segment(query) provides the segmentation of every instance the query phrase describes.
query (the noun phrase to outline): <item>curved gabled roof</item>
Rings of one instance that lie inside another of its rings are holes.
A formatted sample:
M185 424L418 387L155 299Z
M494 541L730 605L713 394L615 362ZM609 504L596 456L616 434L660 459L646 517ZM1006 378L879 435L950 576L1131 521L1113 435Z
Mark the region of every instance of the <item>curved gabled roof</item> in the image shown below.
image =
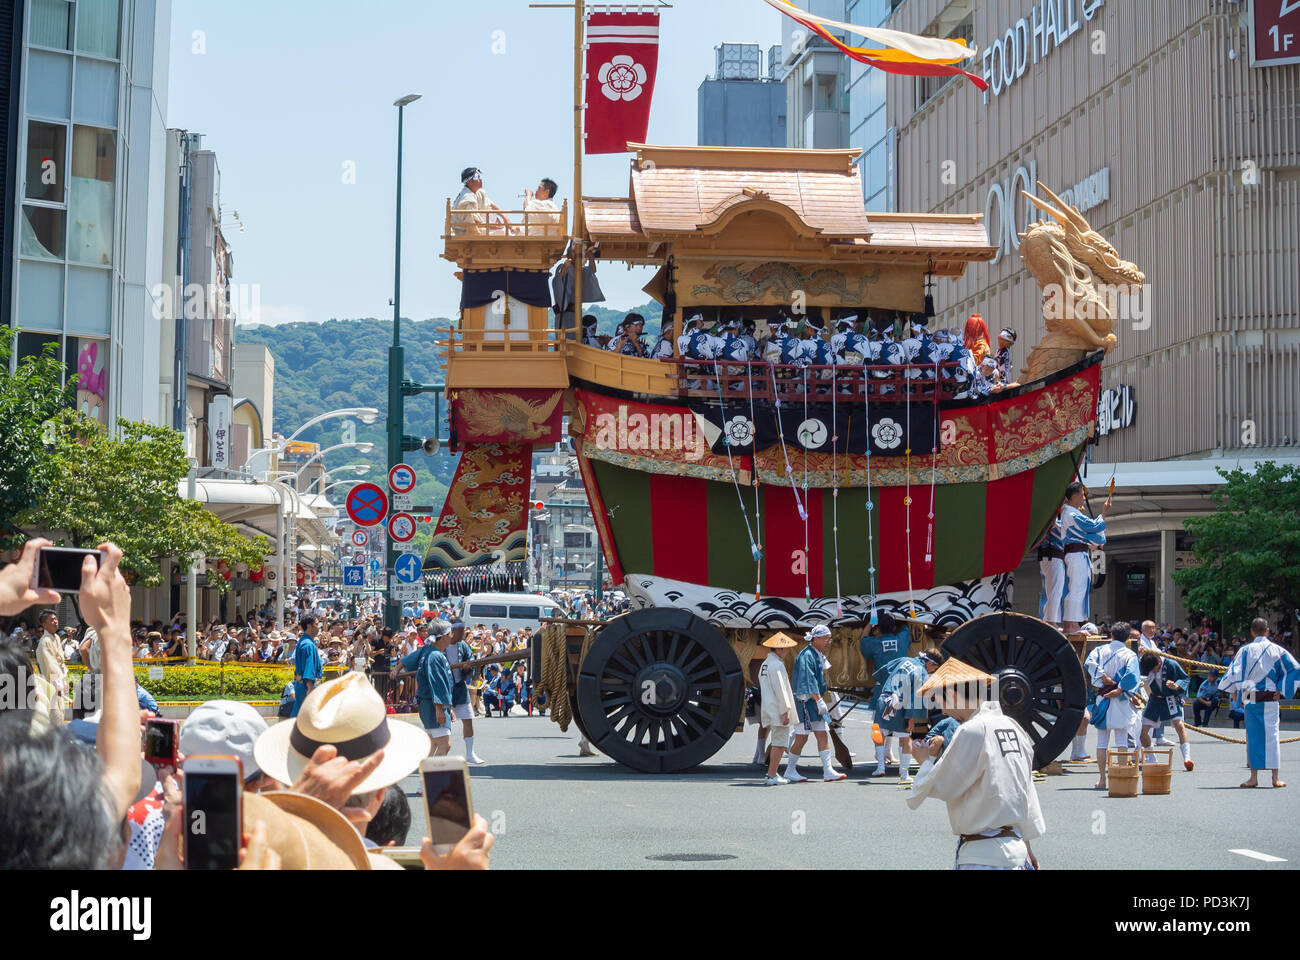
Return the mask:
M752 203L757 207L774 204L787 208L809 233L832 238L868 238L872 232L863 204L863 193L854 150L820 151L701 147L659 147L632 145L637 154L631 173L631 198L643 235L692 232L716 222L727 210Z

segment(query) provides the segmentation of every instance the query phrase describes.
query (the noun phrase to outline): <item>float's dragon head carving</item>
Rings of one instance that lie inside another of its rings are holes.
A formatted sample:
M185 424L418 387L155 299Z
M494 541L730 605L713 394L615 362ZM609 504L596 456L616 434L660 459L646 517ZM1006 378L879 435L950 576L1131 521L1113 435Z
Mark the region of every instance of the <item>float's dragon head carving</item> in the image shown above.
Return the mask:
M1028 379L1036 379L1074 363L1086 353L1100 348L1108 352L1117 344L1117 304L1145 283L1145 274L1135 265L1122 259L1114 247L1092 227L1077 208L1066 204L1041 182L1037 187L1051 202L1025 192L1026 199L1052 219L1034 224L1021 235L1020 256L1043 290L1043 306L1047 335L1031 354L1025 372Z

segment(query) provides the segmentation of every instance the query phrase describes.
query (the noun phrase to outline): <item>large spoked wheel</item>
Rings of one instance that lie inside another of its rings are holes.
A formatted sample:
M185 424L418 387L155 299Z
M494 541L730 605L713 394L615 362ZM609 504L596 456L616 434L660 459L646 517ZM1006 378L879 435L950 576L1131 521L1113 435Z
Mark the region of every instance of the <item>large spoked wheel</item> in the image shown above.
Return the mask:
M1086 706L1087 684L1077 655L1064 635L1039 619L1009 611L981 616L962 625L944 641L943 652L994 676L1003 712L1017 721L1034 739L1034 770L1056 759L1076 734Z
M740 718L744 681L739 661L719 630L687 610L658 608L627 613L601 630L579 668L576 697L580 724L596 747L610 757L637 770L656 773L681 771L698 765L716 753L729 738Z

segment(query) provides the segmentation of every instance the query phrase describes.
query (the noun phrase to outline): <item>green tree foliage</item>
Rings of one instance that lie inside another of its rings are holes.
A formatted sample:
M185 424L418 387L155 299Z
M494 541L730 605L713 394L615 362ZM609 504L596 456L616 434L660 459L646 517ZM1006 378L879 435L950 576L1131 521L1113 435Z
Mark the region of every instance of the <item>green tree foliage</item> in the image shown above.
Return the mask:
M1185 520L1185 528L1196 538L1193 548L1200 565L1173 573L1175 582L1187 591L1187 606L1198 614L1221 620L1225 632L1245 633L1251 619L1263 613L1291 617L1300 603L1300 468L1264 461L1253 474L1242 470L1218 471L1227 482L1211 495L1219 507L1213 515Z
M359 462L371 464L371 470L359 479L384 485L387 468L387 361L392 339L392 321L369 318L239 328L237 336L240 343L266 344L275 362L274 428L287 437L303 423L328 410L350 407L379 408L382 417L370 426L354 420L356 439L376 445L369 455L350 449L327 454L326 469ZM418 383L441 383L445 375L437 349L454 321L441 318L419 321L402 320L406 377ZM438 515L460 458L443 450L431 458L421 452L407 453L406 462L416 468L418 479L412 501ZM446 399L440 401L438 423L434 422L435 400L427 394L405 400L405 433L423 438L448 435ZM601 332L612 334L615 324L629 312L638 312L647 318L647 343L654 342L662 309L653 302L624 311L589 304L586 311L597 315ZM343 420L330 420L305 432L299 439L326 447L342 442ZM422 552L435 524L422 524L412 551ZM341 503L346 488L338 487L329 492L334 503ZM336 474L331 481L353 478L347 474Z
M265 537L247 538L196 502L179 496L179 483L190 469L181 434L168 428L119 420L119 436L113 437L73 411L64 411L51 426L53 443L49 445L49 484L41 501L22 515L22 525L50 532L52 539L86 549L109 539L123 549L122 566L129 580L147 588L161 583L160 558L198 556L259 567L270 549ZM211 581L218 589L225 589L224 579L212 576Z
M75 376L65 386L60 386L64 366L57 356L57 343L49 343L41 355L21 359L14 374L9 374L10 360L17 331L0 325L0 549L11 547L25 539L18 529L20 515L40 504L51 481L48 458L43 445L44 424L75 404Z

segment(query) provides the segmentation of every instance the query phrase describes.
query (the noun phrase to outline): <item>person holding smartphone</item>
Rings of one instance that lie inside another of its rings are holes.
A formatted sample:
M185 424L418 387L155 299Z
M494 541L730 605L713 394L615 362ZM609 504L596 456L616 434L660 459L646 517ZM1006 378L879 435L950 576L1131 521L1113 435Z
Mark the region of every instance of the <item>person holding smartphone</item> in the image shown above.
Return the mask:
M323 677L323 666L314 638L317 622L315 616L309 613L303 616L299 622L301 636L294 652L295 684L295 699L292 716L296 717L306 696Z

